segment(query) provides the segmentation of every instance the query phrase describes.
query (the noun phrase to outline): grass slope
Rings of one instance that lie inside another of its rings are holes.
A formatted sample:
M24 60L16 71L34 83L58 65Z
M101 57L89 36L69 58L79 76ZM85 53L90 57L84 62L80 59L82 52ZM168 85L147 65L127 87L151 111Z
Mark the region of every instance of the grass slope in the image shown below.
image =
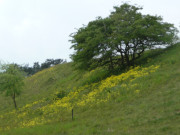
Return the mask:
M52 119L55 121L45 124L22 128L12 128L6 131L2 131L1 135L55 135L60 134L65 135L69 134L80 135L99 134L106 135L112 134L116 135L118 134L127 135L131 134L136 135L149 135L153 134L162 135L180 135L180 67L180 43L164 50L161 49L148 52L136 64L142 64L143 67L148 67L152 65L160 65L159 69L157 71L145 76L140 77L134 80L133 84L138 84L135 88L133 87L129 90L127 89L123 90L120 86L123 84L121 83L107 90L112 91L120 91L120 95L116 95L107 102L103 102L99 104L95 104L91 107L87 106L74 108L74 115L75 119L71 121L71 110L64 111L58 115L53 115ZM66 89L69 93L74 87L79 87L87 83L89 84L107 77L108 72L100 70L97 72L90 74L87 72L80 73L72 70L71 63L67 64L61 65L43 71L31 77L26 79L26 90L21 97L18 98L18 103L20 107L32 102L43 98L47 98L45 104L50 104L52 102L53 94L52 93L58 90ZM2 100L1 109L3 109L0 114L3 114L12 109L12 107L5 108L9 105L10 100L5 99ZM5 121L9 122L12 117L8 119L2 119L0 122L1 127Z
M73 71L72 64L70 63L65 63L67 64L63 64L52 67L48 69L43 70L32 76L25 79L25 87L23 92L22 90L22 93L20 97L17 97L17 103L18 107L21 107L29 103L31 103L34 101L44 98L49 97L49 95L54 94L55 91L65 88L69 87L70 88L80 85L81 81L79 78L81 78L84 73L85 72L81 73L76 71ZM8 97L4 97L3 95L0 95L0 110L6 112L10 110L14 109L13 103L12 99Z

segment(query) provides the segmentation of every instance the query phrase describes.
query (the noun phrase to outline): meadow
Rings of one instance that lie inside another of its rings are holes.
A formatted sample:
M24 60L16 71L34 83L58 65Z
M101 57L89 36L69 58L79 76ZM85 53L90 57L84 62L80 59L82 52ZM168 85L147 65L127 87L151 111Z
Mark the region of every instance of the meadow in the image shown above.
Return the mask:
M164 49L159 49L148 51L144 54L142 58L136 61L136 66L132 67L125 71L120 72L113 75L103 68L98 68L89 72L90 71L78 71L74 70L71 63L61 64L39 72L32 76L25 79L25 85L24 90L21 96L17 98L18 111L14 109L11 99L0 96L0 131L2 135L26 135L30 134L35 135L78 134L79 135L100 134L104 135L115 134L129 135L130 134L136 135L153 134L163 135L167 134L176 135L180 134L180 67L180 43ZM74 118L72 121L72 108L74 112Z

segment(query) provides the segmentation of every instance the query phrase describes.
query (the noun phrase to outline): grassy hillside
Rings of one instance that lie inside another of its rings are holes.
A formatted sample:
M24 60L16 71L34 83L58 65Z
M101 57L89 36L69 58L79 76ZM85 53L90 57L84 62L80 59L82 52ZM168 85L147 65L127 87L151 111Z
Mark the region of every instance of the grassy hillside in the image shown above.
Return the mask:
M25 84L24 91L22 91L22 95L19 97L17 97L17 103L19 107L22 107L27 104L39 100L43 98L49 98L49 96L54 94L55 92L67 87L72 88L76 86L79 86L82 81L80 80L85 72L82 72L74 71L71 63L65 63L67 64L63 64L52 67L48 69L43 70L32 76L25 79ZM14 107L10 98L9 97L7 98L1 95L0 96L0 110L4 111L8 111L14 109Z
M154 134L163 135L167 134L176 135L180 134L180 71L180 43L166 49L159 49L147 52L144 55L136 64L138 65L119 75L110 76L107 70L99 69L89 72L83 72L73 71L72 64L70 63L56 66L46 70L44 70L30 77L26 78L25 83L25 89L22 95L17 99L19 110L15 111L11 103L11 99L1 98L0 115L0 131L2 135L29 135L27 134L38 135L75 134L81 135L90 134L100 134L104 135L115 134L120 134L127 135L131 134L135 135ZM74 120L71 119L71 110L74 109Z

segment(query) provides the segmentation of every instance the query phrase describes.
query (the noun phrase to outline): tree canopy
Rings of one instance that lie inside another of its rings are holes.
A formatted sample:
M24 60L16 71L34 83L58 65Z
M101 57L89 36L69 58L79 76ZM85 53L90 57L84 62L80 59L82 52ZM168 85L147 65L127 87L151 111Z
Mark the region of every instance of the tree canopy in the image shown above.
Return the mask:
M114 7L114 10L108 17L104 18L98 17L96 20L89 22L87 26L84 26L78 29L77 32L71 34L72 40L71 39L72 47L75 51L75 53L71 55L71 57L75 64L76 68L81 69L90 69L95 68L99 66L103 66L109 68L111 71L115 68L121 68L128 67L133 65L136 59L137 59L143 54L145 50L155 48L153 47L160 46L171 45L176 37L177 31L173 24L168 23L163 21L162 17L158 16L144 15L139 11L143 8L125 3L124 5Z
M10 64L6 65L3 65L1 69L3 71L0 74L0 92L5 94L5 95L10 97L14 100L13 101L15 108L17 108L16 100L16 96L20 95L24 85L24 75L22 71L20 71L19 67L15 64Z

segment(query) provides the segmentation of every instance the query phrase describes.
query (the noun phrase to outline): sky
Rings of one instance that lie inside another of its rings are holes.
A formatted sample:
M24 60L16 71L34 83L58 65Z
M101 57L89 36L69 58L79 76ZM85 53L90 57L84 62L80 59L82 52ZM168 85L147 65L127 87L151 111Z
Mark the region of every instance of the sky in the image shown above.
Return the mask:
M10 63L27 64L33 65L34 62L38 62L42 63L49 58L57 59L59 58L68 60L66 61L71 61L69 57L74 51L70 49L71 45L69 35L74 32L84 24L86 25L90 21L95 20L97 16L106 17L113 11L113 6L117 6L128 1L116 0L52 0L0 0L0 62ZM162 16L165 22L173 23L178 29L180 25L180 13L179 15L180 7L179 9L180 1L178 0L128 0L129 4L136 4L143 7L142 14L158 15Z

